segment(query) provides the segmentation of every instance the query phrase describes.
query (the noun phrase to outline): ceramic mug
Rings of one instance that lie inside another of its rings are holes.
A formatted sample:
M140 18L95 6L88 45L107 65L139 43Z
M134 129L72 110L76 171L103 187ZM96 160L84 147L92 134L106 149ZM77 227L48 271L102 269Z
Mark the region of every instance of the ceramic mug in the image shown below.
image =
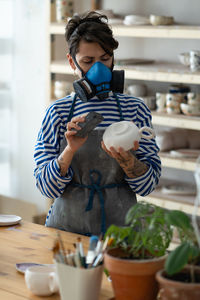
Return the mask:
M196 71L200 70L200 51L196 50L191 50L190 53L190 67L191 71Z
M121 146L126 152L134 147L134 141L138 141L142 138L146 139L150 139L155 137L154 131L152 128L145 126L139 129L133 122L129 121L119 121L121 122L116 122L107 127L103 135L103 141L107 149L110 149L110 147L115 147L113 148L117 149ZM145 132L149 133L148 134L148 135L144 133Z
M181 112L180 105L184 100L184 98L183 94L179 93L175 94L168 93L166 96L166 109L167 113L172 114L179 114Z
M162 93L158 92L156 94L156 111L161 112L165 112L166 110L166 93Z
M28 268L25 273L25 281L28 288L33 294L40 296L49 296L56 292L59 290L58 286L57 275L56 277L55 267L45 266L34 266L29 268Z

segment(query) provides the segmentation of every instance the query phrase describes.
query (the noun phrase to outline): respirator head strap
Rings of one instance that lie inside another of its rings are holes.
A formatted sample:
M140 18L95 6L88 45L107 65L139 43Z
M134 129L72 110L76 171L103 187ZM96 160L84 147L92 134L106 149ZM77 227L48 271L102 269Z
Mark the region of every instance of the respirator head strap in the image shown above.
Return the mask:
M111 84L110 82L112 92L121 93L123 93L124 87L124 70L116 70L112 71L112 75Z

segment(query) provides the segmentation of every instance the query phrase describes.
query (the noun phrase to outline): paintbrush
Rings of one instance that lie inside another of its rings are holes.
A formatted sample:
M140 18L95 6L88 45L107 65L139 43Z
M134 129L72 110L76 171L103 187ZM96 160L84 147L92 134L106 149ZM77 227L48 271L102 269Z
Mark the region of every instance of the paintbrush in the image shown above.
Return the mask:
M67 260L66 255L65 252L66 254L65 250L64 245L62 241L61 236L59 231L56 231L60 247L60 253L63 258L64 263L67 264L68 263Z

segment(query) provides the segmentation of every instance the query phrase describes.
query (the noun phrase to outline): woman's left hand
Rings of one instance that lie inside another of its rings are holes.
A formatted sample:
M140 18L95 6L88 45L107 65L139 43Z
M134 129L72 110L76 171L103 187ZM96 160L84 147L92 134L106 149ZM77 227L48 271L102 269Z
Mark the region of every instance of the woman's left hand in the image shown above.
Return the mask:
M142 175L143 174L148 170L148 168L144 163L139 161L134 155L134 154L129 151L126 151L121 147L116 150L114 147L110 147L110 149L108 150L105 145L103 141L101 142L102 148L108 155L109 155L117 161L124 171L129 178L135 178ZM135 151L139 148L139 144L136 140L136 142L134 142L134 146L131 150Z
M131 153L131 156L132 156L131 152L130 151L126 151L121 147L117 148L119 149L117 150L113 147L112 147L108 150L105 145L103 141L101 142L102 148L102 149L112 157L116 159L116 160L121 159L127 160L130 155ZM132 150L135 151L139 148L139 142L137 141L135 141L133 146Z

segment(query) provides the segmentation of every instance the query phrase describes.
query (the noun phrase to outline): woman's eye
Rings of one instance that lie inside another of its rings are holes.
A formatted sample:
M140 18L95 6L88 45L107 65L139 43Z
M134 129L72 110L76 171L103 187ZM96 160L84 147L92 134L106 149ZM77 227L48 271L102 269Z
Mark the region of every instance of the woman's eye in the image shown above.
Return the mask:
M107 61L111 58L109 57L105 57L107 58L102 58L102 61Z
M93 62L91 61L83 61L84 64L91 64Z

